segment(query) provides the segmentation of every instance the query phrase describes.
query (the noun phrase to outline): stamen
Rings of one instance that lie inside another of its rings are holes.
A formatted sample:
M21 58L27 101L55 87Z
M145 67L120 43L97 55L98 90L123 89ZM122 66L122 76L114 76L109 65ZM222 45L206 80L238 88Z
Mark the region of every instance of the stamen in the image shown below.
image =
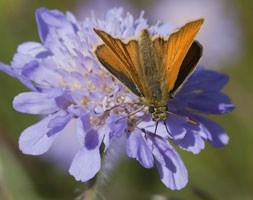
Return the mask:
M139 112L145 108L145 105L142 105L141 107L133 112L132 112L125 116L120 118L117 120L116 120L115 124L116 123L120 120L124 119L125 118L133 115Z
M138 121L132 126L128 129L129 132L133 131L143 120L144 119L142 119ZM142 131L143 131L143 130L142 129Z
M126 105L133 105L138 104L140 103L132 102L128 102L120 104L114 106L104 112L108 112L118 107L122 107Z

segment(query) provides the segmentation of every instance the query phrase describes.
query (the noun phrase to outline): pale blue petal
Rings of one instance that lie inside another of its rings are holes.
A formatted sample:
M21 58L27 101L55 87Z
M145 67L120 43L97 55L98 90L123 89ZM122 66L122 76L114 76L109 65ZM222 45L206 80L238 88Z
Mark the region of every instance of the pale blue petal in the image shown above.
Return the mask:
M49 137L56 133L57 133L62 130L63 130L73 117L71 114L64 113L62 114L60 116L60 114L54 118L49 122L48 127L50 129L47 133Z
M155 158L157 167L161 180L166 186L167 187L173 190L179 190L186 186L186 185L188 181L188 173L186 168L185 167L183 162L177 153L167 140L164 140L163 138L155 136L148 136L149 140L151 140L152 145L153 149L153 154Z
M229 140L229 138L228 136L222 127L218 124L206 118L198 116L196 116L201 124L201 129L205 132L207 136L207 140L214 146L217 147L222 147L227 144L228 144Z
M56 135L56 134L52 136L49 137L47 134L48 130L49 130L48 125L54 116L55 115L51 116L50 116L43 119L37 123L29 127L22 132L20 137L19 138L19 147L22 152L26 154L35 155L39 155L45 153L50 147L55 139Z
M74 176L77 181L81 181L84 182L89 180L94 177L99 170L101 166L101 159L100 155L99 148L91 149L93 150L88 150L88 149L84 147L80 150L79 150L77 154L76 154L69 170L69 173Z
M109 117L108 117L105 124L107 125L102 127L104 127L104 131L105 136L103 141L105 145L105 151L107 150L114 139L117 139L122 136L125 131L127 127L127 118L122 115L113 115Z
M25 92L27 93L22 93L16 96L13 101L13 106L15 109L16 110L20 112L32 114L49 114L55 112L59 109L57 106L54 98L49 98L49 95L45 93L33 92Z
M154 163L154 159L151 151L143 135L142 135L143 133L139 130L137 129L128 134L128 136L126 146L126 152L129 157L134 158L139 161L142 166L146 168L150 168L153 167Z
M183 149L191 152L195 154L201 153L199 152L204 149L205 145L204 139L200 136L198 132L196 132L193 130L188 130L184 138L176 140L174 140L174 143Z
M48 9L42 8L38 9L36 11L36 19L38 27L39 33L40 38L42 42L45 42L46 39L48 34L49 34L49 28L48 26L43 19L43 13L48 11L46 10Z

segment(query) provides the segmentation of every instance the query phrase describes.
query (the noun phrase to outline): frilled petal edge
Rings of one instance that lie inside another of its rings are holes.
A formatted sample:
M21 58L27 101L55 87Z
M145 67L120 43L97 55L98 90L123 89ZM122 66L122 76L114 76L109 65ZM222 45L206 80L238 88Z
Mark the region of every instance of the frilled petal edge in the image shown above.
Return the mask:
M180 157L177 153L169 143L168 141L160 137L149 136L149 141L150 139L152 144L153 150L152 150L156 161L156 165L162 182L169 188L173 190L179 190L186 186L186 185L188 181L188 173L186 168L183 162Z
M43 119L37 123L29 127L22 132L20 137L19 138L19 147L22 152L26 154L35 155L40 155L46 152L50 147L55 139L56 135L50 136L50 138L47 134L48 130L48 125L53 116L50 116Z
M42 42L46 42L45 41L49 32L49 30L48 26L44 21L42 17L43 13L48 11L47 10L46 8L40 8L36 10L36 19L38 27L39 33L40 38Z
M69 173L74 176L77 181L81 181L84 182L94 177L99 170L101 166L101 159L99 151L99 148L91 149L93 150L88 150L87 148L83 147L83 148L79 150L79 151L74 158L74 159L69 170Z
M202 129L197 125L189 123L186 123L185 126L184 126L187 131L184 137L183 138L175 139L173 140L176 145L183 149L191 152L195 154L201 153L200 152L203 148L204 150L205 144L205 138L202 137L201 132L202 134Z
M134 158L139 161L142 166L146 168L150 168L153 167L154 163L154 159L152 153L152 152L149 148L149 147L144 138L141 131L137 130L135 130L129 134L127 139L126 148L126 152L129 157Z
M207 140L215 147L221 147L229 143L229 137L224 130L220 125L214 122L213 121L203 117L197 116L198 120L201 124L201 127L203 131L207 136Z
M22 93L16 96L13 101L13 105L14 109L20 112L32 114L49 114L54 112L58 110L59 109L57 106L54 98L48 96L48 94L36 92L25 92L27 93Z

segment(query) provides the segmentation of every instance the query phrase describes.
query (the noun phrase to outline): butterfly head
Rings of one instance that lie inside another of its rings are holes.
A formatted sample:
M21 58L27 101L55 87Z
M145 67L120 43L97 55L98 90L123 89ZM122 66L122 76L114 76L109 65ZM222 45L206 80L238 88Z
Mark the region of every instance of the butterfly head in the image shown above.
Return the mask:
M167 118L167 108L166 106L158 107L153 106L149 106L149 111L151 114L154 121L165 121Z

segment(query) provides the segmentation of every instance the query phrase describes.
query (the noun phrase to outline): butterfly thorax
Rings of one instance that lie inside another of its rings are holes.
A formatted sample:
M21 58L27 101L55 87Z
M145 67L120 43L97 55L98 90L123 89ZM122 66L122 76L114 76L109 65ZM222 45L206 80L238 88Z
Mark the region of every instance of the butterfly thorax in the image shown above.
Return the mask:
M154 121L163 121L167 119L167 108L166 106L158 107L153 106L149 106L149 111L151 114Z
M141 33L139 43L140 51L140 60L141 62L142 76L140 76L145 78L141 81L143 81L145 92L145 100L149 108L149 112L151 113L153 118L155 121L159 121L166 120L167 117L166 112L166 107L169 97L168 93L164 92L161 84L162 74L161 67L157 61L156 57L158 52L156 52L150 35L148 31L149 30L144 29Z

